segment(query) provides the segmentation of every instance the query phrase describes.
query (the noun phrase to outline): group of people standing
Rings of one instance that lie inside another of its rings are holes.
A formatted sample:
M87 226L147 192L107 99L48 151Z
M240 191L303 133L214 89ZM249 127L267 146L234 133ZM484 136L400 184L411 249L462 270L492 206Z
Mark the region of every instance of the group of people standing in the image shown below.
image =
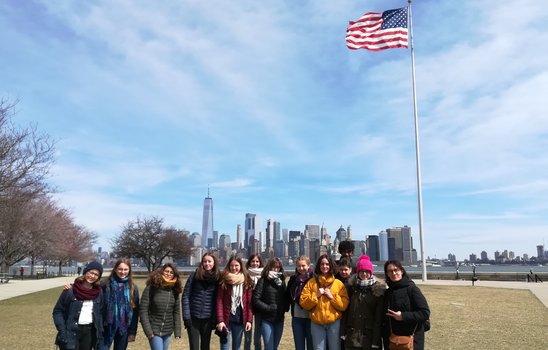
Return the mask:
M167 350L172 337L181 338L182 324L187 331L191 350L209 350L213 332L218 335L221 350L239 350L243 341L245 350L251 350L252 340L255 350L277 350L284 330L285 313L291 310L291 326L296 350L389 349L388 341L389 335L414 335L414 349L424 349L424 325L430 314L427 302L420 290L408 277L404 268L399 261L391 260L384 264L385 282L375 277L373 266L368 256L362 256L354 265L349 256L344 256L337 262L327 255L320 256L313 269L309 258L301 255L295 262L295 272L287 282L282 263L278 258L272 258L264 264L259 255L251 255L246 264L237 256L231 257L222 272L214 254L206 253L195 271L191 273L184 286L177 270L172 264L166 264L149 275L141 299L132 278L131 266L127 260L121 259L116 263L107 282L99 284L103 270L101 265L95 262L89 263L73 285L65 287L53 311L53 318L58 331L56 343L61 349L109 349L113 343L115 349L127 349L127 343L135 340L138 315L144 332L152 350Z

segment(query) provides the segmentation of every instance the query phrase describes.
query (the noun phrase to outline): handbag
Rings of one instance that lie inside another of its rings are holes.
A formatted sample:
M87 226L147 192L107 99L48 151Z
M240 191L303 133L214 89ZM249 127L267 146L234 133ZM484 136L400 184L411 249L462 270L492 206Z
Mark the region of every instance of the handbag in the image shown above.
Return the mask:
M389 350L413 350L414 335L404 336L399 336L392 333L389 337Z
M399 335L395 335L392 331L391 322L391 318L389 317L390 334L389 339L389 345L388 350L414 350L414 334L418 325L416 325L414 331L413 329L413 334L405 336Z

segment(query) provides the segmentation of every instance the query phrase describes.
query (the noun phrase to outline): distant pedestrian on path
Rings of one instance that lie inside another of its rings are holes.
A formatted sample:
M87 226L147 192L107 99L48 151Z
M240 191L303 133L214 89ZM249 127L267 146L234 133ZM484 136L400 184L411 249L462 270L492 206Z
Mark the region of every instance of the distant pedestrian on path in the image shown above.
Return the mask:
M148 278L141 298L140 309L140 319L143 330L148 339L151 350L167 350L171 342L172 333L176 339L181 339L181 299L182 285L179 274L174 265L169 263L150 273Z
M23 266L21 266L19 270L21 279L23 280L24 272L25 270Z
M86 350L97 349L98 345L102 341L103 323L102 312L103 293L99 282L104 269L101 264L95 261L89 263L84 269L84 276L77 277L72 288L63 290L53 310L53 320L58 333L56 337L55 344L62 350L76 349L81 350Z

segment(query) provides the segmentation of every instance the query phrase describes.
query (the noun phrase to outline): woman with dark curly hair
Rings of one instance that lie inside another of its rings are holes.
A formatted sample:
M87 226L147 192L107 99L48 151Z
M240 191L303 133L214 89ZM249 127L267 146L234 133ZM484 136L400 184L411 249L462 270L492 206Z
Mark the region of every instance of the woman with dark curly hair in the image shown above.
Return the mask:
M180 339L181 335L181 299L182 285L178 271L172 264L168 263L150 274L146 282L146 287L143 292L140 305L140 315L142 328L149 341L151 350L167 350L171 341L171 335L174 334L176 339Z

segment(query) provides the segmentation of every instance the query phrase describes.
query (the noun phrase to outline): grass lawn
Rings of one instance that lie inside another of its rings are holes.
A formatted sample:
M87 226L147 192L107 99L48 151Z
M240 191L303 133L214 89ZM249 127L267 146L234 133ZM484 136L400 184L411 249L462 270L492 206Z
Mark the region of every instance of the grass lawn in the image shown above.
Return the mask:
M426 349L432 350L471 349L548 349L548 309L530 292L525 290L498 289L482 287L428 286L420 286L428 301L432 312L431 318L432 328L426 335ZM0 301L0 350L54 349L55 328L51 316L52 309L61 291L60 287L19 297ZM282 342L280 346L281 350L294 348L289 314L287 314ZM136 342L130 344L129 349L150 349L140 327ZM188 338L184 331L183 339L172 341L171 349L188 349ZM211 349L219 349L217 337L213 335ZM137 279L141 292L143 288L144 279Z

